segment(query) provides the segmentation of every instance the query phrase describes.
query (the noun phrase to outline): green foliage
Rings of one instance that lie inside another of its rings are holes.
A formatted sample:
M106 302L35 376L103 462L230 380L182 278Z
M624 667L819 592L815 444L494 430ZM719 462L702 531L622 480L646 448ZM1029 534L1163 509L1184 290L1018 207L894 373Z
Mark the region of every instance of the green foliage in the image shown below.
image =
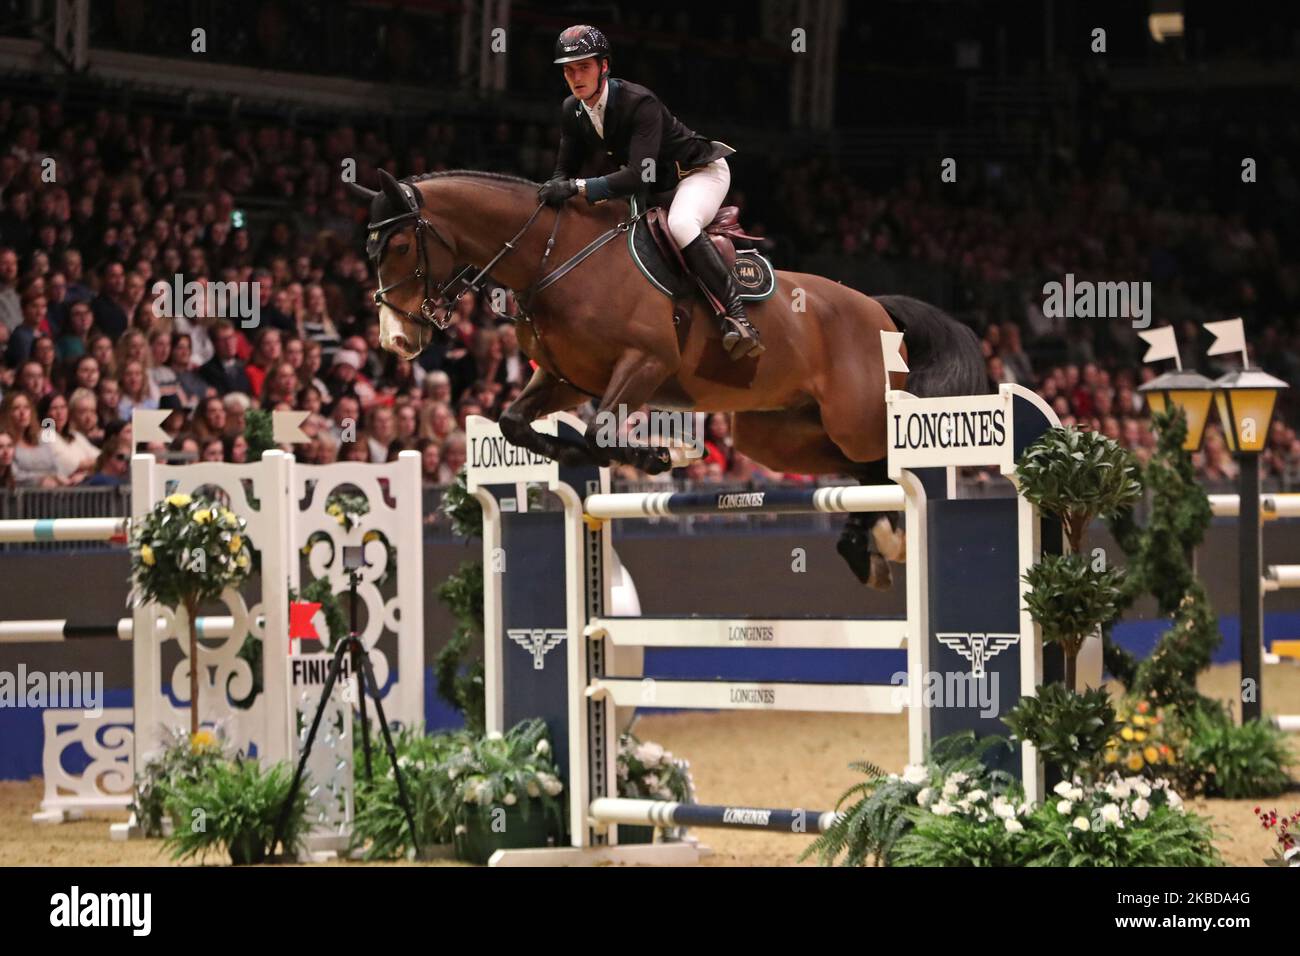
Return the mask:
M1078 773L1094 776L1106 744L1117 731L1116 715L1105 689L1096 689L1074 694L1061 684L1039 686L1036 696L1024 696L1003 719L1016 738L1033 744L1046 764L1057 767L1067 779Z
M467 489L466 471L462 469L445 491L441 503L441 510L449 520L452 531L455 535L468 539L477 539L482 537L482 509L477 499Z
M450 757L446 765L451 785L452 816L457 828L475 823L485 826L490 825L491 815L495 808L519 806L525 820L529 817L532 800L540 801L543 811L552 817L558 830L562 825L560 795L564 786L557 775L544 721L535 719L519 723L504 735L494 732L482 737L468 735L467 744Z
M1203 539L1212 517L1207 498L1197 481L1192 456L1181 448L1187 432L1185 413L1174 405L1166 412L1151 416L1157 442L1155 452L1142 473L1142 482L1150 491L1150 518L1145 527L1138 526L1132 507L1121 510L1109 522L1110 530L1126 556L1126 572L1116 610L1115 621L1143 595L1149 594L1155 599L1159 615L1171 617L1172 627L1162 636L1151 656L1140 663L1109 637L1114 620L1103 627L1105 667L1132 693L1151 700L1156 706L1199 707L1205 700L1196 689L1196 674L1208 666L1221 639L1216 618L1206 594L1195 574L1190 556Z
M1180 715L1189 739L1184 763L1201 775L1196 787L1207 796L1240 799L1278 795L1287 789L1290 780L1286 768L1291 759L1286 735L1265 721L1249 721L1240 726L1235 724L1228 709L1212 702Z
M481 734L485 727L485 693L483 661L477 656L465 663L483 642L483 570L481 562L465 562L438 587L436 593L457 620L457 626L451 638L435 657L434 670L438 695L462 713L469 731Z
M1103 571L1094 570L1084 556L1078 554L1046 555L1023 576L1032 589L1026 596L1026 606L1034 621L1041 626L1043 641L1061 646L1068 659L1074 658L1085 639L1095 633L1101 624L1113 618L1123 573L1119 568L1108 568Z
M953 813L941 816L932 812L919 814L914 827L898 841L890 865L902 867L1022 867L1034 864L1034 842L1022 830L1008 830L1008 825L1024 827L1020 819L1029 808L1023 805L1017 807L1004 798L998 802L983 800L978 802L979 812Z
M1062 522L1072 553L1080 550L1083 535L1089 523L1099 517L1109 517L1129 507L1141 497L1142 487L1138 480L1138 464L1132 454L1121 446L1097 433L1070 428L1057 427L1048 430L1026 449L1017 463L1017 477L1022 495L1041 509L1057 516Z
M217 599L227 587L238 588L249 576L253 558L244 531L245 521L229 509L202 495L174 494L155 504L142 520L133 523L131 535L132 600L135 607L154 601L170 608L193 607L203 601Z
M147 837L162 837L167 803L181 782L193 782L203 775L212 764L225 758L214 736L210 745L204 740L191 741L188 732L180 728L164 730L164 747L159 753L144 756L145 769L137 774L135 792L130 808Z
M263 862L273 850L275 826L292 784L293 768L282 762L263 770L256 759L237 757L234 761L218 760L205 767L196 778L178 780L167 804L167 811L173 820L174 832L165 842L176 861L197 856L202 860L211 850L225 850L235 865ZM285 851L291 856L300 848L305 831L308 800L304 783L295 795L283 834Z
M277 448L273 435L273 421L271 411L251 407L245 414L245 423L244 436L248 444L247 461L252 462L260 461L265 451Z
M394 747L411 807L419 845L423 848L452 842L453 834L451 797L452 789L446 768L451 757L471 744L471 737L463 732L428 736L420 727L401 729L394 739ZM410 833L402 807L396 777L386 751L381 746L372 750L373 780L364 779L364 756L358 734L353 753L356 794L351 848L362 849L365 860L398 859L411 854Z
M977 741L971 731L934 741L926 765L907 767L902 776L886 773L872 763L855 761L849 767L868 778L851 786L837 802L838 819L807 847L800 860L816 855L822 865L865 866L871 860L877 865L891 865L894 847L924 813L917 799L927 799L930 791L941 793L950 780L956 776L956 784L977 783L990 793L1001 795L1011 794L1015 788L1014 780L1004 772L988 772L984 762L994 750L1008 746L1002 738L990 737Z
M1222 861L1212 842L1212 832L1206 820L1184 811L1180 797L1160 780L1152 782L1139 777L1123 778L1116 774L1091 788L1063 782L1056 790L1059 801L1049 800L1035 808L1026 826L1028 865L1058 867L1200 867L1221 865Z

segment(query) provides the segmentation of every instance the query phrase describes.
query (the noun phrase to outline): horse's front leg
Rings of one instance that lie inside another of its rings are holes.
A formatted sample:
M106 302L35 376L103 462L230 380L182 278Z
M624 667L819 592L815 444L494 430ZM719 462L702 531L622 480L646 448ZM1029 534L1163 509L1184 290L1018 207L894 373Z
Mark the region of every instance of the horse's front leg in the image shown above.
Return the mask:
M658 474L670 469L672 465L669 449L661 446L630 446L617 428L601 427L606 424L624 421L648 402L670 374L667 364L657 356L641 351L627 351L615 366L607 389L601 400L594 425L587 430L586 440L591 453L603 464L612 460L626 463L649 474Z
M553 412L571 409L583 403L589 396L538 367L526 386L501 416L499 423L503 436L514 445L526 448L570 467L592 464L595 460L586 443L578 439L542 434L531 427L532 422Z

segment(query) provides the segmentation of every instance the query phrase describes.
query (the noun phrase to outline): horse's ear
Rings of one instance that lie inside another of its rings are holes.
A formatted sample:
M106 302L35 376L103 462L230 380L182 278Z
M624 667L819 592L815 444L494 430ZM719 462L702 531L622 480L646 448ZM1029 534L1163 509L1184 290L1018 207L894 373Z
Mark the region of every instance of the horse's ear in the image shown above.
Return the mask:
M378 191L369 189L355 182L348 182L346 185L351 196L358 201L369 205L378 194Z
M381 168L379 174L382 190L388 199L393 210L403 210L411 208L411 201L401 187L397 180L385 170Z

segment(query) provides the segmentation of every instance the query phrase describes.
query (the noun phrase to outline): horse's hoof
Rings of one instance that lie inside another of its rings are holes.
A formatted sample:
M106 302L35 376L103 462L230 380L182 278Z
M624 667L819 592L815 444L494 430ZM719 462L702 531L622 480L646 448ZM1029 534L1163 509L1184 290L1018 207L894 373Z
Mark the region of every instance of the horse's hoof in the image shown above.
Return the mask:
M867 586L877 590L889 590L893 587L892 572L888 562L882 555L873 552L870 556L870 572L865 582Z
M872 529L872 536L877 549L887 560L901 563L905 561L906 555L906 545L905 530L895 530L887 517L882 516L875 523Z
M864 584L869 584L872 572L871 554L868 547L868 540L865 534L847 527L837 542L837 551L860 582Z
M639 456L641 460L638 464L639 469L650 475L657 475L672 469L672 459L669 449L661 447L649 448Z

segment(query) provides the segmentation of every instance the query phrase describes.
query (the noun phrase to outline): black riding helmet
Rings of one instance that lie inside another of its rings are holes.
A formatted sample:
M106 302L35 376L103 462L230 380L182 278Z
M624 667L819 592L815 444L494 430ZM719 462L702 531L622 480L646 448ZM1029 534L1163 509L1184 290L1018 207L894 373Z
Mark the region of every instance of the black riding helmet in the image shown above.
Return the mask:
M556 40L554 64L562 64L592 57L610 57L609 42L601 30L589 25L575 25L564 30Z

